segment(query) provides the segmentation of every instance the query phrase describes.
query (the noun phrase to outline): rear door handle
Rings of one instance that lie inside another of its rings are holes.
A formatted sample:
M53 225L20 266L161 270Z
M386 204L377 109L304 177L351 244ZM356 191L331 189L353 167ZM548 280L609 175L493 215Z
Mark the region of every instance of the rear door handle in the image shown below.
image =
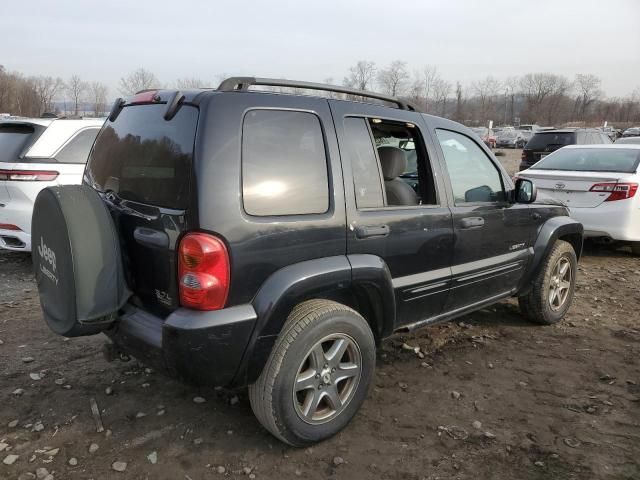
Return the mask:
M382 237L386 236L390 233L390 229L388 225L371 225L367 226L356 226L355 229L356 237L361 239L363 238L378 237Z
M485 220L484 222L484 218L480 217L466 217L468 218L463 218L460 223L460 228L465 229L478 228L484 226Z

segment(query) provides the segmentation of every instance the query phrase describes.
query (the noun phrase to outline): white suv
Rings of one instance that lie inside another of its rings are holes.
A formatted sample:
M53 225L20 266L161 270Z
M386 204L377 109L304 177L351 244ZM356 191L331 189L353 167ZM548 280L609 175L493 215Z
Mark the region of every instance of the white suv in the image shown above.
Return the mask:
M46 119L12 118L0 120L0 248L27 252L31 251L31 220L34 202L37 195L43 188L54 185L71 184L80 184L89 151L105 119Z

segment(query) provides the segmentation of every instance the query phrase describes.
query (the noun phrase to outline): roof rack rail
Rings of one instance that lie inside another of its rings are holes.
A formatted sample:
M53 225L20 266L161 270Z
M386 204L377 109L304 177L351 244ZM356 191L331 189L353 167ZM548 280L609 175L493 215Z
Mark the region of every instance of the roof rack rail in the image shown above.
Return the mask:
M282 79L277 79L253 77L231 77L222 81L216 90L228 92L233 91L246 91L252 86L267 86L284 87L326 91L346 94L363 97L372 98L385 101L396 104L400 110L418 111L416 107L410 103L393 96L346 87L326 84Z

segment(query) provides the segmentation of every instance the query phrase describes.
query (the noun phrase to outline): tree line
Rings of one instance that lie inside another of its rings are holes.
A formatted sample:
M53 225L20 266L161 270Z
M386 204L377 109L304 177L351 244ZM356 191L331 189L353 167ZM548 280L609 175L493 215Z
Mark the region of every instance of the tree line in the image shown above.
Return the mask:
M578 74L572 79L562 75L547 73L531 73L499 79L490 75L464 86L458 81L454 84L441 76L435 66L427 65L420 69L410 70L406 62L396 60L383 67L377 67L373 61L362 60L353 65L343 80L344 85L363 90L375 90L412 101L422 111L449 118L468 125L485 124L492 119L494 124L535 123L542 125L561 125L570 124L599 125L606 121L611 123L628 124L640 123L640 86L625 97L606 97L601 87L602 79L592 74Z
M361 60L351 66L342 81L342 85L361 90L371 90L406 99L416 105L421 111L449 118L470 125L484 125L491 119L495 124L536 123L542 125L560 125L573 124L598 125L605 121L627 125L640 123L640 87L624 97L607 97L603 91L600 78L592 74L576 74L573 78L551 73L531 73L499 79L490 75L466 85L446 80L434 65L411 70L407 62L395 60L381 67L368 60ZM58 77L45 76L27 77L17 72L10 72L0 65L0 111L22 116L39 116L47 112L56 112L56 102L63 103L65 112L74 115L102 115L108 107L109 89L103 82L88 82L76 74L65 80ZM214 87L225 74L212 83L195 77L178 79L170 84L161 83L151 71L140 68L120 78L118 85L118 94L129 95L144 89L168 87L179 88ZM324 82L335 83L331 77Z

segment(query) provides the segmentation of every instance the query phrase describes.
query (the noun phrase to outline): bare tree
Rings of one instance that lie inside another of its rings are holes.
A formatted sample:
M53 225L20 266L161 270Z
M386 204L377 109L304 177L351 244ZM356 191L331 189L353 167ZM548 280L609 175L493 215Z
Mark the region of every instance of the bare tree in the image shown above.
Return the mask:
M545 73L529 73L520 78L520 85L526 104L525 116L528 121L533 122L541 122L542 106L549 95L553 92L556 81L553 74Z
M425 110L429 111L429 103L433 96L434 87L439 80L439 75L435 66L425 65L422 71L423 92L425 101Z
M566 112L569 101L568 95L572 87L571 83L566 77L559 75L550 75L549 80L550 91L544 103L546 113L545 120L548 125L552 125L558 122L560 119L562 112Z
M95 81L91 83L90 88L93 105L94 116L100 116L106 110L106 106L107 96L108 89L106 85L100 82Z
M409 75L406 62L395 60L385 68L379 71L378 76L378 82L383 92L393 96L399 95L403 91L407 81L409 80Z
M55 97L64 87L64 83L62 79L58 77L54 78L49 76L39 76L32 79L32 83L40 102L39 111L38 115L39 115L45 112L54 110L53 101Z
M78 75L73 75L68 81L65 86L66 91L70 95L73 102L74 108L74 115L77 116L79 115L79 105L82 100L84 95L88 89L88 84L81 79Z
M451 91L452 85L447 81L438 78L433 87L433 96L436 106L440 105L440 115L445 117L446 111L446 105L447 99Z
M187 77L176 80L175 84L176 88L183 89L189 89L204 88L209 87L208 83L198 78L194 77Z
M367 90L371 88L376 72L375 63L370 61L362 60L357 62L357 64L351 67L349 71L349 75L343 80L344 85L361 90Z
M139 91L154 88L160 88L160 83L154 74L142 68L140 68L121 78L119 84L119 89L122 94L127 95L132 95Z
M456 84L456 93L455 91L456 99L456 106L455 110L454 119L459 122L463 122L465 119L464 102L465 104L463 89L461 83L458 81Z
M493 116L495 112L495 101L501 85L499 81L492 76L488 76L484 79L473 83L472 88L476 96L479 109L478 115L481 122L485 122L490 119L489 117Z
M601 79L593 74L577 74L575 77L575 86L578 94L579 114L581 120L585 120L588 110L592 103L602 95L600 88L601 84Z
M515 109L515 105L516 97L519 92L519 85L520 81L518 76L511 76L506 78L504 82L505 92L505 123L512 123L516 116ZM507 100L509 104L507 109Z

